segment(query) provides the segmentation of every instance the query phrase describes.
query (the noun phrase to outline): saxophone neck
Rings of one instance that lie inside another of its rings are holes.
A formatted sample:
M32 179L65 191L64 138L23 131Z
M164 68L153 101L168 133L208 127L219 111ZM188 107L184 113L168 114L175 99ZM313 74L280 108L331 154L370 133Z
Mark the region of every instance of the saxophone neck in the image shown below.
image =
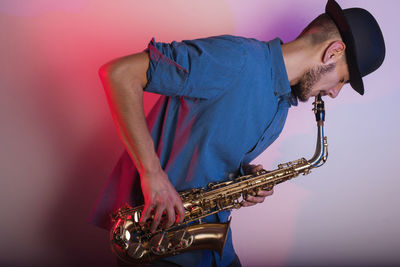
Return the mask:
M316 149L314 154L312 158L308 161L313 168L319 167L323 165L326 161L328 156L327 143L327 138L324 134L324 129L325 111L324 102L322 99L321 95L319 95L315 97L313 112L314 111L316 119L318 131L317 136L317 140Z

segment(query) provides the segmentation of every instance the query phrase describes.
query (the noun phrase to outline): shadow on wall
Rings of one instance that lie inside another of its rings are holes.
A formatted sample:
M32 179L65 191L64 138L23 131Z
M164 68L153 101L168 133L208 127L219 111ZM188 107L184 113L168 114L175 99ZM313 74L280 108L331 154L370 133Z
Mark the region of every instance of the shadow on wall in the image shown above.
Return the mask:
M103 90L100 86L96 71L99 66L96 60L84 55L85 47L76 46L80 54L73 57L59 50L69 50L62 46L56 50L46 50L45 42L50 34L36 21L11 17L10 20L23 26L30 25L38 33L26 36L15 26L15 33L10 39L21 46L10 51L19 57L10 63L11 68L19 68L14 74L19 76L13 81L14 91L18 98L15 106L21 110L23 125L19 133L22 137L18 144L23 152L14 167L25 169L31 164L36 164L35 169L25 179L25 184L29 184L29 190L35 192L36 198L30 203L24 203L26 198L20 197L18 205L20 213L31 205L33 211L45 198L49 203L40 207L40 211L46 209L45 214L33 214L30 223L38 233L32 234L38 239L32 242L39 249L31 249L24 246L7 256L7 262L1 262L0 266L115 266L116 262L109 248L108 232L88 224L87 219L98 195L112 169L115 160L122 151L122 145L116 137L116 133L110 118L103 115L99 103L106 102ZM17 241L26 239L26 229L20 228L11 243L13 247ZM71 39L78 39L87 44L88 40L77 38L72 28L65 35L69 35ZM31 157L43 157L46 161L39 161ZM30 46L36 48L35 52L27 52ZM49 252L34 254L30 251ZM76 65L79 59L85 64ZM48 176L38 176L36 169L40 173ZM30 151L31 146L39 150ZM25 194L22 188L18 194Z
M72 120L78 119L67 112L69 108L61 107L62 100L58 92L54 92L53 88L59 88L63 86L55 77L45 79L45 84L36 87L48 92L40 94L41 107L36 109L38 117L42 118L43 128L48 134L48 141L59 156L54 163L59 163L63 167L54 175L61 175L56 179L61 181L62 186L58 187L51 207L47 212L46 217L47 221L41 229L44 242L54 248L55 255L42 255L41 260L50 266L115 266L116 262L110 250L108 232L88 223L87 219L94 204L111 170L110 166L114 165L115 155L121 154L122 147L117 137L113 124L105 123L106 118L101 119L98 127L88 126L89 132L84 139L77 135L77 127ZM93 90L100 89L93 86ZM59 161L65 161L64 165Z
M43 234L47 238L49 242L55 246L63 261L56 264L58 266L112 266L116 265L115 259L110 250L109 245L108 232L92 225L87 222L87 218L99 193L99 182L101 188L104 181L103 177L111 171L105 167L110 160L108 155L115 153L115 145L109 142L114 138L107 134L111 128L107 127L107 129L99 130L90 139L85 144L74 158L75 161L70 163L70 168L64 172L67 183L59 193L58 198L49 214L46 230Z

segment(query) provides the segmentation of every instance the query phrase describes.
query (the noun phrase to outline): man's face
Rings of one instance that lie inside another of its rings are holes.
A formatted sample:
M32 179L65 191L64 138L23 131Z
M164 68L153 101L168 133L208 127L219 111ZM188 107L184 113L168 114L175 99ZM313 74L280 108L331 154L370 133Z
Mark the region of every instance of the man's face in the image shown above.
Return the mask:
M343 60L338 63L331 63L326 65L322 65L316 66L306 71L298 83L291 87L294 93L300 101L305 102L312 96L317 96L319 93L323 96L328 95L334 99L339 93L344 84L348 82L349 78L348 70L347 65L344 60Z

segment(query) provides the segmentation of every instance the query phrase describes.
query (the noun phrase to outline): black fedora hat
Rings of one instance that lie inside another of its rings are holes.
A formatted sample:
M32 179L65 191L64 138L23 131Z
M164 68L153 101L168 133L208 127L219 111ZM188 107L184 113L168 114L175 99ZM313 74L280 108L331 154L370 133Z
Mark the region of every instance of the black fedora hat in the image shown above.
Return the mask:
M341 35L343 41L346 45L346 57L349 70L350 80L350 84L356 91L362 95L364 94L364 87L362 77L376 70L383 62L385 55L385 46L383 36L379 26L374 17L367 11L361 8L351 8L342 10L336 1L332 0L328 0L325 11L332 19L336 25Z

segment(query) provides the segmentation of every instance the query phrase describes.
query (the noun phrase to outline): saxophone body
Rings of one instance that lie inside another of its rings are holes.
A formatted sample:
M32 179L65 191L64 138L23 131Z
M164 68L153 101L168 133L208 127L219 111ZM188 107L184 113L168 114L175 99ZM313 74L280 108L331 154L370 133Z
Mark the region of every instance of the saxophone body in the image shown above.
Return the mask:
M325 112L324 103L319 95L314 102L314 112L317 120L318 132L316 149L313 156L309 161L304 158L278 165L277 170L269 171L262 170L254 174L242 176L235 179L209 185L205 188L197 188L179 193L185 210L185 217L182 223L174 225L164 230L160 225L154 234L150 232L151 219L147 221L142 227L139 222L144 206L131 207L127 204L111 215L114 224L110 232L111 249L120 259L128 263L142 263L190 251L207 249L216 251L222 256L229 227L230 221L223 223L206 223L201 221L205 217L226 210L239 209L248 195L256 195L261 190L271 190L275 185L296 177L301 174L306 175L310 173L311 169L321 166L327 159L327 139L324 135L323 128Z

